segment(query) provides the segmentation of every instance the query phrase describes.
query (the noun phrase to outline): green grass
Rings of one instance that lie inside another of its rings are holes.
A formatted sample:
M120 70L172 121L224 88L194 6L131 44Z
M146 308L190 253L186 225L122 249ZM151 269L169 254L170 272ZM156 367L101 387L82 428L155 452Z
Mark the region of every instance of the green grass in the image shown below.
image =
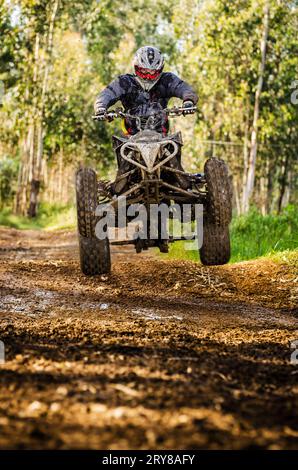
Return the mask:
M271 215L263 216L254 209L247 215L234 218L231 225L231 243L232 251L231 262L253 259L263 256L273 255L278 253L293 252L293 258L297 259L298 235L298 210L293 206L289 206L279 215ZM186 250L184 241L171 244L169 258L188 259L196 261L199 259L198 252ZM290 254L288 257L290 261Z
M287 264L293 271L298 273L298 248L297 248L293 250L287 250L280 252L270 254L269 256L274 262L283 264Z
M15 216L10 209L5 209L0 212L0 225L2 225L18 229L43 229L48 230L71 229L76 227L76 220L75 207L73 206L50 205L42 203L39 209L38 215L36 218L32 219L22 216Z

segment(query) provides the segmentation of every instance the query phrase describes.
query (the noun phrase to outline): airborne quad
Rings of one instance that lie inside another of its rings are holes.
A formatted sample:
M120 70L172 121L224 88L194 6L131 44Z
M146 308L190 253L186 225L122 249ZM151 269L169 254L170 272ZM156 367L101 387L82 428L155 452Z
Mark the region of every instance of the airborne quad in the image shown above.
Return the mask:
M80 259L82 272L87 275L107 274L111 268L110 244L134 244L137 253L155 246L162 252L168 252L168 244L184 237L165 236L160 227L157 228L158 235L152 239L150 235L152 231L149 227L145 238L136 233L132 239L126 240L109 241L108 236L99 239L96 232L96 226L99 220L98 209L101 204L110 205L116 212L116 224L119 201L125 197L127 208L136 204L142 204L147 212L148 227L154 223L150 219L150 205L166 204L167 206L188 204L191 208L200 203L203 207L203 243L199 250L201 262L205 265L221 265L227 263L230 257L230 247L229 226L232 215L232 196L230 180L227 166L224 161L216 158L210 158L205 162L203 174L193 174L185 172L181 165L181 156L182 138L180 132L170 135L162 134L160 123L169 116L183 116L184 108L164 109L146 116L131 116L121 110L107 113L104 118L108 121L118 118L132 118L136 120L138 132L131 136L113 137L113 145L117 157L118 173L114 182L108 182L97 179L96 172L91 168L80 168L76 174L76 190ZM125 225L132 219L127 215Z

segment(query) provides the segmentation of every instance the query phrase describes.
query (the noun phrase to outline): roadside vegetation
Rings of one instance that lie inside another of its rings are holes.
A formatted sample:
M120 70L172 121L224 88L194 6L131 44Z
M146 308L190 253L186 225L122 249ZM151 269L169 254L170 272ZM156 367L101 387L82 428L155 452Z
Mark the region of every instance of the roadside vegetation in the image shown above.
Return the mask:
M263 215L278 212L289 204L296 204L298 191L296 172L298 132L297 79L298 55L297 33L298 19L298 1L262 0L228 2L221 0L168 0L133 0L129 3L118 0L81 0L74 2L55 0L16 0L0 2L0 33L1 37L0 70L0 209L12 205L16 213L38 219L42 201L66 206L73 199L73 176L75 169L83 165L94 166L102 177L109 179L115 168L115 156L112 149L111 135L120 131L117 123L96 123L91 119L95 97L116 75L132 72L131 61L136 49L147 43L160 48L166 55L165 71L173 71L191 84L199 97L199 114L190 119L172 122L172 130L182 132L184 142L183 164L188 171L201 172L205 161L212 155L226 160L233 178L234 206L237 215L247 214L254 205ZM239 218L239 232L246 218ZM256 252L264 251L260 245Z
M23 230L24 229L38 230L39 229L53 230L74 229L76 225L75 212L74 206L68 205L63 206L58 204L54 205L50 205L43 203L40 205L37 217L33 218L29 218L25 216L15 215L10 208L4 209L0 212L0 225Z
M257 258L263 256L271 256L274 261L285 261L289 264L293 264L297 263L298 257L298 211L295 206L289 205L279 215L273 214L262 216L256 209L252 209L248 214L234 217L231 226L231 240L232 252L231 263L235 262ZM26 217L14 215L10 209L5 209L0 212L0 225L6 226L18 229L40 229L51 230L76 229L76 217L74 205L49 205L42 203L39 209L38 215L35 219L30 219ZM199 258L198 251L185 250L185 242L176 242L170 245L170 251L167 257L177 259L186 259L197 261Z
M161 0L133 0L128 4L118 0L81 0L74 2L55 0L17 0L2 2L0 8L0 33L1 37L0 68L0 225L23 229L44 229L49 230L75 228L74 189L74 171L81 166L93 166L101 178L112 179L115 173L115 156L112 149L111 135L120 132L118 124L95 123L91 119L95 97L116 75L132 72L131 63L135 50L146 43L160 48L166 55L166 71L173 71L191 84L199 97L199 114L188 120L171 123L172 131L181 131L184 139L183 164L187 171L201 172L207 159L212 156L222 158L228 165L233 178L234 208L235 216L231 226L232 262L293 251L297 246L297 199L298 191L297 166L298 118L297 87L298 47L296 36L298 21L298 1L261 0L225 2L221 0L185 0L165 2ZM169 257L196 260L199 253L184 249L184 241L171 246Z
M292 253L292 258L298 258L298 210L293 206L289 205L279 214L261 215L256 209L252 209L248 214L234 217L231 226L231 239L232 253L231 262L235 262L257 258L263 256L275 255L275 259L278 259L277 253L288 254L287 259L291 259L290 253ZM169 258L198 260L199 256L197 251L185 250L185 242L181 241L170 245Z

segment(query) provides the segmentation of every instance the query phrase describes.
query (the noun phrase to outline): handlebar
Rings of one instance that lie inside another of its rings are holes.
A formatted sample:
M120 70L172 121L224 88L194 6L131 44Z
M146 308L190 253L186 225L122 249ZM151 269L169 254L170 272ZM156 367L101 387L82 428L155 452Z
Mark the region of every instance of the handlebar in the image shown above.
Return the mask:
M181 107L167 108L160 111L152 114L148 116L137 116L126 113L122 110L117 110L113 111L100 115L96 115L92 116L92 120L100 121L104 120L111 121L117 118L129 118L133 119L148 118L152 116L156 116L162 114L164 114L168 116L173 117L189 114L193 114L198 111L197 106L187 108Z

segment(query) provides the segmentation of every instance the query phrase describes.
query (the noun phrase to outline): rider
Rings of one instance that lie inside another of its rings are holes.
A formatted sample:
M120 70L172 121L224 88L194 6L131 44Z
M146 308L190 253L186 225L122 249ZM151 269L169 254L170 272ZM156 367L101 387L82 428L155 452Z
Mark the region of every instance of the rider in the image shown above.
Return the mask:
M164 64L164 58L161 52L156 48L152 46L144 46L137 50L133 60L134 74L127 74L121 75L109 84L97 97L94 108L96 116L100 118L105 119L108 108L120 100L126 113L136 116L148 116L163 109L167 108L168 102L173 96L183 100L184 114L190 114L194 112L192 108L196 105L198 98L191 86L172 73L168 72L163 72ZM125 133L127 136L135 134L138 130L135 119L128 118L126 117L124 121ZM164 121L161 121L159 130L163 135L167 134L169 127L167 117L164 117ZM176 175L176 178L182 188L187 189L189 183L185 177ZM117 177L127 171L126 163L118 160L119 167ZM125 179L115 186L115 191L120 192L123 188L125 184ZM183 170L180 161L180 154L178 157L178 169Z
M166 108L170 98L175 97L182 99L185 110L185 114L192 113L186 108L191 108L197 103L198 99L197 95L189 85L174 74L169 72L163 72L164 64L164 58L161 52L157 48L150 46L144 46L137 50L133 60L134 74L129 74L121 75L109 84L98 96L95 103L95 115L103 117L109 107L113 105L120 100L126 112L132 115L139 115L146 116L153 112ZM134 120L125 119L125 123L126 133L130 135L136 133L137 129ZM161 130L164 135L168 130L168 122L166 121L163 125Z

